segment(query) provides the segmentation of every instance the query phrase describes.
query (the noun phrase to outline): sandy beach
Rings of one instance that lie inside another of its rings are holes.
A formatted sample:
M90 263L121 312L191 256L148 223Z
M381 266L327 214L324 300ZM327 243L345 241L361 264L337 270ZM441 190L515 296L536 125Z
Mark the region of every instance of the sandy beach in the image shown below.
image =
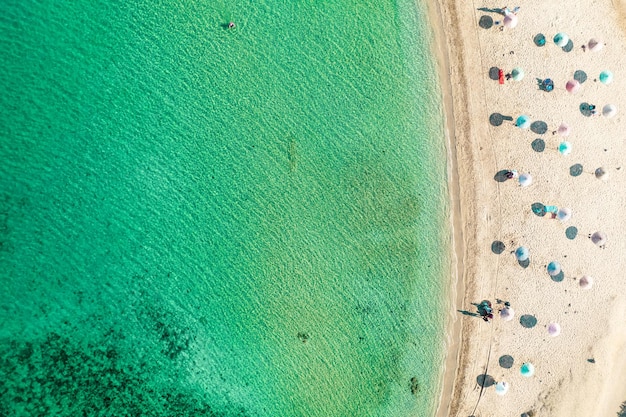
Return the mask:
M439 416L537 416L566 417L615 416L626 399L626 284L623 274L625 269L626 187L624 148L624 100L621 92L626 90L626 10L624 1L543 2L531 1L508 5L512 11L518 5L515 28L504 27L503 4L439 0L430 7L441 23L439 41L442 90L446 101L452 163L450 169L459 280L450 325L450 339ZM494 318L485 323L476 307L485 299L491 302ZM533 177L531 185L521 186L518 178L507 179L505 173L510 170ZM588 236L599 231L608 237L605 245L596 245ZM499 314L507 302L514 311L513 319L507 322ZM529 260L519 260L514 253L520 245L528 249ZM618 113L611 118L601 114L606 104L614 104ZM523 376L520 369L525 362L534 365L534 376ZM553 38L563 32L572 40L558 47ZM518 66L525 74L519 81L506 77ZM611 83L601 82L600 72L608 70L615 76ZM552 262L558 263L562 272L550 275L546 267ZM579 81L579 91L569 92L566 84L575 79ZM581 287L583 275L594 278L590 289ZM551 211L566 208L572 211L560 210L564 220L553 218ZM591 51L590 39L598 40L600 50ZM497 383L509 390L502 396L496 392ZM560 328L560 335L549 335L549 326ZM594 174L601 166L607 175L600 179ZM523 114L530 125L516 121ZM506 79L500 84L499 68Z

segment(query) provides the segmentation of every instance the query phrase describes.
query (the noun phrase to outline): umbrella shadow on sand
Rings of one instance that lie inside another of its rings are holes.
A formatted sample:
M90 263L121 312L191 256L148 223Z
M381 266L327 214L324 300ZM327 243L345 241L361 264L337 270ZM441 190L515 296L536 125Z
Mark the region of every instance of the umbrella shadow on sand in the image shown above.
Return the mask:
M518 264L523 268L526 269L530 264L530 259L526 259L524 260L518 260Z
M528 328L533 328L537 323L537 319L532 315L522 315L520 318L520 323L523 327Z
M532 149L536 152L543 152L545 149L545 141L539 138L536 138L531 144Z
M494 176L494 180L498 182L504 182L508 180L507 174L509 173L509 170L500 170L502 171L498 171Z
M497 240L492 242L491 249L494 254L498 255L504 252L505 248L506 248L505 244L501 241L500 241Z
M502 368L509 369L513 366L514 362L514 358L512 356L508 355L504 355L499 358L499 364Z
M576 177L582 174L583 172L583 166L580 164L575 164L571 166L569 170L571 176Z
M501 70L497 67L491 67L489 70L489 77L490 79L495 81L499 80L499 72Z
M591 104L584 102L580 104L579 109L581 113L582 114L587 117L591 117L592 115L592 109Z
M480 7L482 8L478 8L477 10L485 12L494 13L496 13L504 16L505 14L504 10L501 8L494 8Z
M464 315L474 317L481 317L478 313L467 311L469 310L458 310L456 311Z
M571 226L567 228L565 232L566 237L571 240L575 239L578 233L578 229L574 226Z
M496 384L495 379L491 376L487 374L482 374L477 376L476 380L478 385L485 388L488 387L492 386Z
M531 124L530 129L533 132L537 134L544 134L547 132L548 128L547 123L542 121L536 121Z
M484 29L489 29L494 26L493 25L494 23L493 18L489 17L491 16L483 15L479 20L479 26Z
M573 49L573 45L574 47L572 40L570 39L566 45L561 48L564 52L571 52Z
M489 120L491 125L494 126L498 126L502 125L503 121L507 120L508 121L513 121L513 117L511 116L506 116L499 113L494 113L490 115Z
M563 271L560 271L559 274L555 275L556 276L551 276L551 279L555 282L562 282L564 279L564 275Z

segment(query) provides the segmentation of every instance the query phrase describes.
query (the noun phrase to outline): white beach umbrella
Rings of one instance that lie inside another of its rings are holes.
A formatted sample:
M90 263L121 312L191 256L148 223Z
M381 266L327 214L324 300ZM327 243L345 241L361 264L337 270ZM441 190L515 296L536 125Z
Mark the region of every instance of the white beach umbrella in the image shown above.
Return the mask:
M502 320L506 321L510 321L514 318L515 312L513 308L509 307L506 307L500 311L500 316Z
M561 124L558 129L558 133L562 136L567 137L571 133L571 129L569 125L565 123L561 123Z
M495 389L496 394L503 396L504 395L508 392L509 388L509 384L508 383L504 381L501 381L496 384Z
M519 175L518 179L520 186L525 187L530 185L531 183L532 185L532 176L528 173L524 173Z
M606 118L611 118L615 116L617 112L617 107L614 105L612 104L608 104L604 106L602 112L603 116L608 117Z
M560 208L557 213L557 218L563 222L564 222L570 219L572 215L572 210L568 208Z
M591 39L590 39L587 46L590 51L595 52L602 50L604 43L601 41L594 38L593 38Z
M584 275L584 276L581 277L579 281L579 286L583 289L591 289L594 281L592 277Z
M600 167L595 170L595 174L596 178L600 179L605 181L608 180L609 174L607 170L603 167Z
M593 243L597 245L597 246L601 246L605 245L607 241L607 237L605 233L601 232L594 232L590 237Z
M548 332L550 336L554 337L558 336L561 332L561 326L557 323L550 323L548 326Z
M511 73L512 79L516 81L520 81L524 78L525 74L522 68L518 67L517 67L513 69Z
M503 25L508 28L512 28L511 29L516 27L518 23L518 19L516 15L512 13L507 13L503 20Z

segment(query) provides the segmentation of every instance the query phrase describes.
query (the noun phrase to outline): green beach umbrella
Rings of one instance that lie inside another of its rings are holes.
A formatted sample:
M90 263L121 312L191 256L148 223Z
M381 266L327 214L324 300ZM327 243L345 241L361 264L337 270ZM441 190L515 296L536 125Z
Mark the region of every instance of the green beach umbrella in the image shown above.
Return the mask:
M564 47L569 41L569 37L565 33L559 32L561 33L557 33L554 37L553 40L556 45L560 47Z
M558 275L561 271L561 267L560 263L556 261L551 261L547 266L547 271L550 276L554 276Z
M599 78L600 82L601 82L606 85L610 84L613 80L613 74L612 72L608 70L605 70L600 73Z
M534 366L530 363L524 363L521 367L520 371L522 375L522 376L529 377L533 376L535 372L535 370Z
M559 153L563 155L567 155L571 153L572 149L572 144L569 142L565 141L560 143L558 149Z
M517 67L513 69L511 74L514 81L519 81L523 79L525 74L522 68Z
M527 117L529 116L521 115L517 118L516 122L516 126L524 129L529 128L531 123L530 124L530 119Z

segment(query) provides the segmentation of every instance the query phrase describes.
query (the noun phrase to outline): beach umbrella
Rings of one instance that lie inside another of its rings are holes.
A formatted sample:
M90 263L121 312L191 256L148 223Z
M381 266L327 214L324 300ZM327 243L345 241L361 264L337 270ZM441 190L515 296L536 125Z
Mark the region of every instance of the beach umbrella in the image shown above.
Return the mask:
M548 326L548 332L550 336L554 337L558 336L561 332L561 326L557 323L550 323Z
M521 374L526 377L530 377L534 375L535 371L534 365L530 363L523 363L520 369Z
M520 261L524 261L528 259L529 257L529 249L523 246L521 246L516 249L515 254L516 259Z
M565 123L561 123L561 124L558 129L558 133L562 136L567 137L571 133L571 129L569 125Z
M515 312L511 307L506 307L500 311L500 315L502 320L506 321L510 321L514 318Z
M583 289L591 289L593 285L593 278L585 275L586 276L582 276L579 281L579 286Z
M521 81L524 77L525 74L522 68L517 67L513 69L511 73L512 79L516 81Z
M547 266L547 271L550 276L557 276L561 271L561 267L560 263L556 261L551 261Z
M617 107L614 105L612 104L608 104L604 106L602 112L603 116L608 117L606 118L611 118L615 116L617 112Z
M520 115L517 119L516 122L516 126L524 129L529 128L531 123L529 117L524 115Z
M603 42L594 38L593 38L589 40L588 45L587 45L589 50L593 52L597 52L601 50L602 49L604 45Z
M573 94L579 91L581 85L579 81L572 79L573 80L569 80L566 84L566 90L571 93Z
M608 70L605 70L600 73L599 78L600 82L606 85L610 84L613 80L613 74L612 72Z
M516 15L512 13L507 13L503 20L503 25L508 28L512 28L511 29L516 27L518 23L518 19Z
M564 47L569 42L569 38L566 34L561 32L562 33L558 33L554 36L553 40L556 45L560 47Z
M518 179L520 186L524 187L529 186L532 182L532 177L531 175L527 173L524 173L519 175Z
M557 213L557 217L560 221L564 222L570 219L572 215L572 210L568 208L560 208Z
M596 178L607 181L609 175L605 168L601 167L600 167L595 170L595 174Z
M558 149L559 153L560 153L565 156L566 155L570 154L572 150L572 144L569 142L565 141L560 143Z
M607 238L606 234L602 232L594 232L590 237L593 243L597 245L598 246L602 246L606 244Z
M496 383L495 390L496 394L503 396L504 395L508 392L509 386L509 385L507 382L503 381Z

